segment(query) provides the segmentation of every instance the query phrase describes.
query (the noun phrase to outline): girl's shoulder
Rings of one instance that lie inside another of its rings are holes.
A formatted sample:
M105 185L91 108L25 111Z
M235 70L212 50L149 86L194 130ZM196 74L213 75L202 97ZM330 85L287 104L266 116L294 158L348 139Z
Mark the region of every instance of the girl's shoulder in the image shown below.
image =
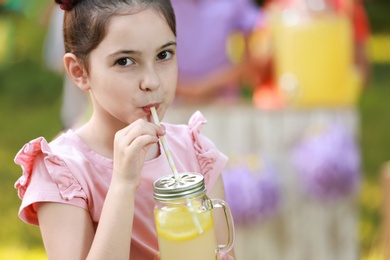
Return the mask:
M33 180L38 184L56 184L60 190L64 198L68 199L72 198L74 189L69 188L73 186L80 190L80 184L88 183L91 178L90 174L97 171L102 174L106 174L111 172L113 163L111 159L102 156L94 152L71 130L60 135L49 143L44 137L39 137L25 144L16 155L14 160L17 165L20 165L23 171L22 175L14 185L19 191L19 195L22 199L26 190Z
M176 146L182 146L187 149L191 146L198 146L205 142L205 144L201 146L215 147L213 143L205 136L201 132L202 127L207 123L207 121L202 114L197 110L191 117L188 122L188 124L177 124L163 123L166 128L166 135L169 140L169 144Z
M19 214L20 217L25 221L32 224L38 224L34 203L45 201L67 203L87 209L87 196L82 187L84 182L85 176L81 176L83 167L87 168L90 163L86 163L86 157L83 157L83 152L79 149L80 145L77 145L76 135L72 132L67 132L58 137L50 143L43 137L39 137L25 144L15 157L15 163L21 166L22 170L22 174L16 182L15 187L18 191L19 198L23 199Z
M212 176L217 176L221 173L227 162L227 157L219 151L213 142L201 132L202 127L208 122L201 113L202 112L197 111L190 117L188 124L174 125L176 124L165 124L167 133L166 136L170 147L181 161L191 160L195 160L199 168L199 170L206 178L206 180Z
M74 144L74 136L72 131L69 131L60 135L50 142L48 142L46 138L42 136L32 140L25 144L23 146L16 155L14 160L16 164L21 165L24 171L32 171L37 161L43 160L47 162L49 161L56 165L62 165L63 158L72 157L77 157L77 153L73 152L78 149Z
M112 169L113 164L112 159L103 156L90 149L78 135L73 130L69 130L62 133L53 140L49 142L43 137L37 138L24 145L15 158L15 162L18 164L18 158L21 158L22 162L30 164L32 168L37 158L44 160L46 165L52 170L54 174L65 169L77 178L77 179L86 177L80 176L84 173L89 173L91 168Z

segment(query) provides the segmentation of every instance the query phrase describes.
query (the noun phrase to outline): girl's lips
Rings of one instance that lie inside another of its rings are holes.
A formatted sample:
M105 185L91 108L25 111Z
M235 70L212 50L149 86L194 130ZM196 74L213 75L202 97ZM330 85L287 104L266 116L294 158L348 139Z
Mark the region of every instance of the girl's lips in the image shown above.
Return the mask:
M142 108L146 113L151 114L151 107L155 107L157 111L159 106L158 104L151 104L143 107Z

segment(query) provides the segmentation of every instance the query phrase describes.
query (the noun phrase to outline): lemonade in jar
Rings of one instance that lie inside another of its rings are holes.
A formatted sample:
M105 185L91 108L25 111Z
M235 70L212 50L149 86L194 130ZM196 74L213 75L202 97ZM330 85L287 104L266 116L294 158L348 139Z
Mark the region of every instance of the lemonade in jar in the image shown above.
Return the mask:
M219 251L226 253L232 249L234 238L234 231L232 219L229 207L223 200L215 199L209 199L206 194L203 176L195 173L185 173L180 175L178 181L172 176L161 177L154 184L154 196L156 203L154 214L159 246L160 254L162 260L182 259L191 260L215 260ZM213 209L218 207L224 210L229 231L228 241L227 245L218 245L214 228Z

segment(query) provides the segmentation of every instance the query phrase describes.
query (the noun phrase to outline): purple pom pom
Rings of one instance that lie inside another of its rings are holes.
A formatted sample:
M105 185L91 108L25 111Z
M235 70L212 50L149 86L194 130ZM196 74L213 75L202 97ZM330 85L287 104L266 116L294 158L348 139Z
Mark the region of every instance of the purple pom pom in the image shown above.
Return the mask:
M267 169L261 171L253 172L246 166L239 166L235 167L229 168L223 174L226 196L226 200L230 207L235 223L236 224L246 224L250 222L262 220L275 212L279 204L280 197L277 179L275 173Z
M298 171L302 181L303 186L306 192L312 196L319 199L328 201L337 199L352 193L359 186L360 180L360 153L354 139L347 132L345 128L340 125L332 125L315 135L307 136L293 149L292 159L295 166Z

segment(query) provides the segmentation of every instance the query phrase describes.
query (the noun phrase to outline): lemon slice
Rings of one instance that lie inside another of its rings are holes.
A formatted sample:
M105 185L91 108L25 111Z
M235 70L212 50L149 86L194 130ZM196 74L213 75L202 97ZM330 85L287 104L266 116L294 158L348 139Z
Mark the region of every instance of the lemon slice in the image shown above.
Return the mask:
M206 232L213 227L213 219L211 211L194 212L190 212L185 206L181 208L173 208L169 210L156 210L155 213L156 227L158 236L173 241L185 241L193 239L201 235L198 228L194 222L194 213L198 220L203 232Z

